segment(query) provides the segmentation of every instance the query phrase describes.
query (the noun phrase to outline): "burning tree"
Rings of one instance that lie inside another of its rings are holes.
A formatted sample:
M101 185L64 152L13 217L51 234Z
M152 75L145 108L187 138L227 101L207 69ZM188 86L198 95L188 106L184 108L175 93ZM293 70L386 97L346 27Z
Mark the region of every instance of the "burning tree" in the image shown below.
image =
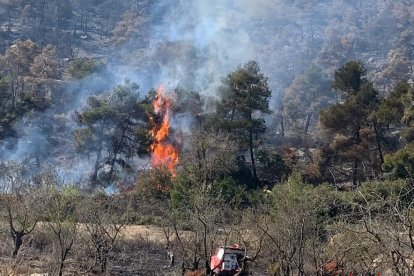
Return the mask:
M151 155L151 163L153 167L164 166L175 178L175 167L177 166L179 159L179 154L176 145L177 143L170 137L170 124L171 102L171 98L167 94L164 86L160 86L157 90L153 103L154 112L156 116L150 116L150 120L153 126L150 132L153 141L150 147Z

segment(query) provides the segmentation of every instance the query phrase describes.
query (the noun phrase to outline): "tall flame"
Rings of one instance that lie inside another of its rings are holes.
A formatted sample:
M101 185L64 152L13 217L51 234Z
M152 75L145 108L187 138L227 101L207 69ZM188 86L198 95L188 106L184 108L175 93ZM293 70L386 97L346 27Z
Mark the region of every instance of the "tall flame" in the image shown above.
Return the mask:
M168 140L170 132L170 112L171 100L166 93L164 86L160 86L157 90L155 98L153 102L154 112L159 115L160 115L162 119L161 124L154 123L153 127L150 131L153 141L150 147L151 153L152 151L151 162L152 166L155 167L162 166L169 170L172 175L175 176L175 167L177 166L179 159L178 149Z

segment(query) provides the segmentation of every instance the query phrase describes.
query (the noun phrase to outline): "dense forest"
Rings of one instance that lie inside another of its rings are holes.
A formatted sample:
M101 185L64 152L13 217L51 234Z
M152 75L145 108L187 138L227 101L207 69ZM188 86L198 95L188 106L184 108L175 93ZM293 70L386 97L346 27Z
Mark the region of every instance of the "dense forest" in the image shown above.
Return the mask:
M215 275L209 260L217 247L239 244L247 255L239 263L238 275L390 275L414 275L414 70L414 2L387 0L208 0L0 0L0 275Z

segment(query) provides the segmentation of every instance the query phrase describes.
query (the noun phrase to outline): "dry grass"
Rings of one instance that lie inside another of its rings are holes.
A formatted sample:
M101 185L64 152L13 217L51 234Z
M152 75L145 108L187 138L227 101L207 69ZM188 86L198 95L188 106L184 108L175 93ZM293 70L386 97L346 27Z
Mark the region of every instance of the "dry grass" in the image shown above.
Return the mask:
M168 266L168 261L166 257L165 243L165 238L162 227L152 226L129 225L124 227L111 255L109 260L108 275L158 275L157 269ZM40 223L33 233L24 238L24 242L16 260L9 257L12 250L10 237L4 224L0 224L0 276L13 276L18 275L25 276L29 276L34 273L47 273L54 265L55 253L54 244L48 232L48 229L45 224ZM85 229L82 224L79 229L79 236L67 262L67 272L71 271L78 268L80 264L90 262L90 258L89 251L85 249L86 244L84 243L86 236L82 238ZM173 275L172 271L168 269L163 269L164 275ZM64 275L74 275L72 272ZM83 275L92 275L91 272Z
M125 239L130 239L134 240L138 238L142 238L151 242L161 243L165 243L165 235L164 235L162 227L145 225L128 225L123 228L123 229L121 233Z

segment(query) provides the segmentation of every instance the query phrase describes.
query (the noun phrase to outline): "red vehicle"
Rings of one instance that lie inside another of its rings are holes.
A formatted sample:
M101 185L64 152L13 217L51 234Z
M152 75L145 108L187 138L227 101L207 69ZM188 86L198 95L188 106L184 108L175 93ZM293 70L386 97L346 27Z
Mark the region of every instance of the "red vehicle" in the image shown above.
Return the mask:
M231 275L235 275L241 272L241 262L245 255L245 250L238 245L235 244L227 247L219 247L211 258L210 263L210 268L214 276L215 275L224 276Z

